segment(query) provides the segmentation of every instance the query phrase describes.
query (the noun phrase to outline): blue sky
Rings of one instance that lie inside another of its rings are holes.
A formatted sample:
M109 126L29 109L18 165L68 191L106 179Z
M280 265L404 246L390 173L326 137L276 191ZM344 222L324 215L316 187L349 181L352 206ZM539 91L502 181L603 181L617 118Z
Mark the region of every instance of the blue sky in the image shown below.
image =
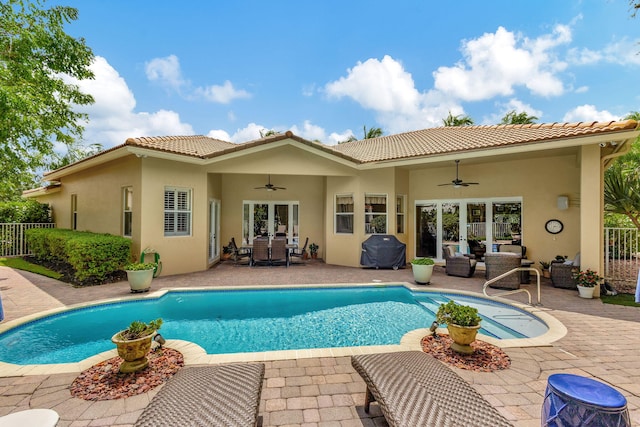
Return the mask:
M47 3L78 7L80 18L66 27L68 34L84 37L96 56L93 68L97 79L79 85L94 96L97 102L84 110L91 116L84 135L87 143L100 143L106 148L123 143L127 137L202 134L238 143L257 138L261 129L288 130L309 139L333 145L352 134L362 139L363 127L381 127L386 135L441 125L448 112L471 115L476 124L496 124L508 110L525 111L540 118L538 122L609 121L640 109L637 77L640 70L640 17L631 19L627 0L540 0L535 2L514 0L404 1L242 1L104 1L56 0Z

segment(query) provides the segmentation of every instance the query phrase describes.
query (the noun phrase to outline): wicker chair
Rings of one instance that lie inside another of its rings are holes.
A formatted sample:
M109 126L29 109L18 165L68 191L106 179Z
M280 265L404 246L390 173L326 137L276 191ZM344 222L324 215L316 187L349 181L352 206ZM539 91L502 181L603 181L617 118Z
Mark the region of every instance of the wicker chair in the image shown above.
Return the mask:
M501 244L498 248L499 253L500 252L509 252L514 253L518 255L522 258L526 258L526 246L511 244Z
M289 265L289 258L288 249L286 246L287 242L286 238L274 238L272 241L270 257L270 263L273 264L274 262L283 263L288 267Z
M290 251L289 256L290 260L290 264L294 264L292 261L293 258L298 258L302 260L306 251L309 239L308 236L305 241L304 245L302 248L298 250L294 249Z
M463 254L456 256L455 251L453 246L443 246L443 258L445 259L447 275L463 277L471 277L475 272L477 262L474 258L474 255L467 254Z
M251 250L247 249L240 249L237 245L233 236L230 242L231 256L236 264L243 259L247 259L250 264L251 258Z
M499 276L515 268L519 268L521 265L521 257L516 254L509 252L498 252L496 253L489 253L485 254L485 265L486 269L485 276L487 280L489 280ZM488 285L493 288L510 289L520 289L521 277L518 271L517 272Z
M255 238L253 244L251 255L251 265L256 265L261 263L266 264L270 264L271 262L269 254L269 242L267 238Z
M573 289L577 289L577 284L576 279L573 278L573 273L580 270L580 254L577 254L573 261L569 264L568 262L563 263L555 262L551 262L550 273L553 286L558 288Z

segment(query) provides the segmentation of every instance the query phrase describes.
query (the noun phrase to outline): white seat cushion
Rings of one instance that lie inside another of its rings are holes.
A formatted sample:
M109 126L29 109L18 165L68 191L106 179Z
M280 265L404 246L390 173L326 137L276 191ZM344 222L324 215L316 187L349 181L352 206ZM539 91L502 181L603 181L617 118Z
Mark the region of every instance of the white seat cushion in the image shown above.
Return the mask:
M49 409L31 409L10 414L0 417L0 427L55 427L59 419L59 416L56 411Z

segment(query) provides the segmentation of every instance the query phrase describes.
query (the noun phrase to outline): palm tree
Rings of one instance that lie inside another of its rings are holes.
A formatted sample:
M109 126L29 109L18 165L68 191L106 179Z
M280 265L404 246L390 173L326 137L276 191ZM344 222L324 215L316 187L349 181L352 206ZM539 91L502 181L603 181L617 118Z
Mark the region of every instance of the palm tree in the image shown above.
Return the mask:
M501 124L534 124L538 117L529 115L525 112L518 113L514 110L512 110L505 114L501 121Z
M363 128L364 134L364 138L362 139L368 139L377 138L383 136L383 132L381 128L375 127L370 128L367 132L366 124Z
M617 214L626 216L640 230L640 143L637 138L632 145L631 150L626 154L616 159L614 164L604 172L604 190L605 212L608 214ZM630 113L623 118L625 120L640 120L640 112L635 111Z
M444 127L465 126L469 126L474 124L473 119L467 115L459 115L453 116L450 110L446 119L442 119Z

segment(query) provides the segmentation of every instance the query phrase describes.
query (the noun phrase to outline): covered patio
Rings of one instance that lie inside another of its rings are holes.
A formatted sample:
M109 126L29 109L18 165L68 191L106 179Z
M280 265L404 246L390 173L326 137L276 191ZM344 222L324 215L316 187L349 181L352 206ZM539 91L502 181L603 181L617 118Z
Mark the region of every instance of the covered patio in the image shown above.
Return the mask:
M581 299L575 291L554 288L543 278L542 291L542 307L564 324L569 331L565 337L546 347L512 348L505 349L512 362L510 369L488 373L474 372L453 368L516 426L540 426L540 413L547 376L560 372L592 377L614 386L626 397L633 424L640 423L640 361L637 356L640 351L640 308L605 305L599 299L589 300ZM365 384L351 366L349 357L337 352L334 356L265 361L267 370L260 407L263 426L295 425L314 426L385 426L386 422L377 408L366 415L363 410ZM93 402L72 398L67 389L78 373L29 375L26 371L10 372L0 370L0 415L27 408L52 408L61 415L59 426L128 426L134 423L157 390L125 399ZM389 270L364 269L329 265L319 261L310 261L305 264L288 268L246 268L226 261L207 271L156 278L152 284L153 290L165 287L204 287L254 285L345 283L413 282L411 269ZM127 282L83 288L75 288L53 280L2 267L0 276L7 279L0 282L6 318L10 320L51 308L96 300L130 296ZM445 276L442 267L436 267L430 287L481 292L484 276L481 270L469 279ZM510 296L518 302L525 302L523 293Z

